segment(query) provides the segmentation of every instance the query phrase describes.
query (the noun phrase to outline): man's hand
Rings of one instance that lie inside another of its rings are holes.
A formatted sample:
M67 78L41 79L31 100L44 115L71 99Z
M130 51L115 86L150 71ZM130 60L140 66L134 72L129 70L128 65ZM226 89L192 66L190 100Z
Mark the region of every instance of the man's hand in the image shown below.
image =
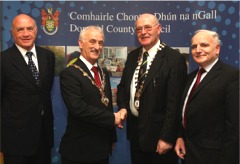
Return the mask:
M114 113L115 119L115 126L121 128L123 128L122 123L121 117L120 113L116 112L118 113Z
M168 151L172 148L172 144L166 142L162 140L159 140L157 146L156 152L161 155L165 154L166 152L167 154L167 150Z
M186 154L185 144L183 138L178 138L176 142L175 149L175 151L179 158L184 159L184 155Z
M121 109L117 112L120 113L122 121L123 120L124 121L127 117L127 110L124 108Z
M121 130L123 127L123 123L125 120L127 116L127 110L124 108L120 109L117 113L114 113L115 117L115 123L116 127L120 128Z

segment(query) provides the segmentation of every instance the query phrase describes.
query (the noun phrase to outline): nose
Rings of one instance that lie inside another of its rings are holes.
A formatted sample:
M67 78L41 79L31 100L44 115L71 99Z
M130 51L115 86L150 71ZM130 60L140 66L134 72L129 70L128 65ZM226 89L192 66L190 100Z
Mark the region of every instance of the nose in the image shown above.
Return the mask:
M25 36L29 35L29 31L26 29L23 30L23 35Z
M103 45L104 44L100 43L96 42L94 45L94 49L99 51L100 50L102 49Z
M201 52L201 46L199 45L197 45L196 50L197 52Z
M145 27L142 27L141 33L143 34L147 32L146 31Z
M100 45L101 44L97 43L94 45L95 49L99 49Z

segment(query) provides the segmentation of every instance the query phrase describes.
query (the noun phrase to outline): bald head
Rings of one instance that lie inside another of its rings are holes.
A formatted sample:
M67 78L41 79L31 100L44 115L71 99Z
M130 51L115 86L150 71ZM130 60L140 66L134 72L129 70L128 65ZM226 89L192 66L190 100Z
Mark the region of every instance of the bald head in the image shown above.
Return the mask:
M138 19L136 20L135 25L137 25L137 22L140 20L144 19L148 19L154 24L159 24L159 22L156 16L152 14L148 13L144 13L144 14L139 15Z
M139 43L147 50L151 49L159 40L161 31L161 25L160 25L158 20L156 16L152 14L146 13L142 14L141 14L136 21L135 24L136 33Z
M37 27L35 20L33 18L26 14L20 14L18 15L14 18L12 22L12 26L11 30L13 30L14 26L20 21L18 20L25 20L23 19L28 20L32 22L33 22L33 23L36 29Z
M37 28L35 20L29 16L25 14L22 14L18 15L13 19L12 24L11 32L13 37L16 44L26 50L30 50L33 48L34 44L37 34Z

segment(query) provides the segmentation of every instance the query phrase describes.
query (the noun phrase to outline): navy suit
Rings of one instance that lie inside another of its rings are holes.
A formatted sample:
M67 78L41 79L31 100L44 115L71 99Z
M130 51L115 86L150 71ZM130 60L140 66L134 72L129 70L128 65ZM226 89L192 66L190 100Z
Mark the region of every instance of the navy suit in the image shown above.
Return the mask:
M77 68L70 66L61 72L60 79L61 92L68 111L66 131L61 140L60 149L60 153L63 158L71 161L82 162L92 162L107 159L112 150L112 145L116 140L116 131L114 123L115 119L113 112L112 101L112 97L110 83L110 79L107 71L103 69L104 73L106 76L106 84L104 89L106 96L110 99L109 104L107 108L101 101L101 96L98 88L92 84L89 78L88 78ZM94 79L89 70L82 60L78 59L74 64L81 67L89 76L93 81Z
M46 146L50 149L53 145L53 115L52 108L51 93L54 77L55 56L52 52L37 46L36 47L40 77L40 86L37 85L28 66L20 52L14 44L12 47L1 53L1 124L2 122L1 131L1 149L5 154L19 156L30 156L36 153L41 145L39 143L43 124L45 129L44 133L46 138Z
M231 164L238 164L239 162L239 112L239 70L225 64L219 60L212 68L203 79L195 91L186 108L186 129L182 127L180 136L184 137L185 141L186 151L185 163L188 164ZM191 84L198 71L196 70L190 74L187 85L185 89L183 97L185 98Z

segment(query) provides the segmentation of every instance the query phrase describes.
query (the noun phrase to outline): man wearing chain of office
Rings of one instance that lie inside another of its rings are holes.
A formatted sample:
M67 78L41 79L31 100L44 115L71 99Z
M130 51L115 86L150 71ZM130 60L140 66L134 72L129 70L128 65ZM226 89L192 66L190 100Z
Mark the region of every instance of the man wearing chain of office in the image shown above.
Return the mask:
M139 16L135 23L135 30L139 43L142 45L129 53L127 59L121 80L118 86L117 101L121 115L121 117L127 117L127 136L130 142L132 164L155 164L157 163L172 164L178 163L178 159L172 148L173 148L176 138L176 123L181 111L180 106L180 100L184 85L185 80L187 73L187 68L185 58L177 51L168 46L160 40L161 26L156 16L147 13Z

